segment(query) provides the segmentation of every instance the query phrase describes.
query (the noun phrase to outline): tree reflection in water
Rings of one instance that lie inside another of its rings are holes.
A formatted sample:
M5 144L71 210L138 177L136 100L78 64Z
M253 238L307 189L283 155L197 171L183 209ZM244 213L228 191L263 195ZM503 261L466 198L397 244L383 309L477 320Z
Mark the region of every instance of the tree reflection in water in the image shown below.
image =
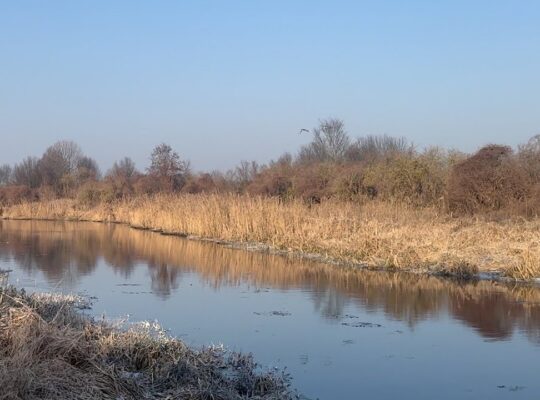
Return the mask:
M197 273L205 283L217 289L223 286L237 286L243 283L282 290L293 289L304 289L310 293L315 307L323 317L333 319L342 316L346 306L351 303L367 311L384 312L388 318L406 321L412 328L420 321L447 314L473 328L483 337L494 340L508 339L516 329L524 331L532 341L540 343L540 289L519 285L513 286L485 281L462 283L431 277L399 273L385 273L349 268L342 268L280 256L230 249L224 246L199 242L132 229L125 226L87 223L31 221L0 221L0 257L5 260L13 260L28 273L38 269L51 281L60 282L67 286L75 286L82 277L93 272L102 258L117 273L128 279L138 264L145 264L148 269L153 293L166 299L177 286L183 272Z

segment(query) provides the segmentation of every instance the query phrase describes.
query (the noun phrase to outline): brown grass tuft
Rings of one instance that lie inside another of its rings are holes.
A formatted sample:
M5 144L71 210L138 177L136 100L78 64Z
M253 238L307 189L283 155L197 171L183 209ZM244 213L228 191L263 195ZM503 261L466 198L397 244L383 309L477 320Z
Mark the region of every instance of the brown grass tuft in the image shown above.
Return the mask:
M516 256L506 273L508 277L519 280L529 280L539 278L540 260L540 256L537 247L535 251L532 247L517 252ZM535 246L538 247L538 242Z
M443 276L451 277L455 277L459 279L472 279L478 276L479 271L478 266L472 264L465 260L459 258L450 254L441 256L440 263L435 266L434 270L436 274Z
M256 372L256 365L251 356L225 352L222 348L211 347L196 351L189 348L181 341L167 337L160 331L152 330L150 326L123 331L118 330L103 322L96 322L77 313L71 299L29 296L23 292L11 289L0 289L0 400L71 399L91 400L98 399L156 399L160 398L193 399L286 399L293 398L287 386L287 378L278 374Z

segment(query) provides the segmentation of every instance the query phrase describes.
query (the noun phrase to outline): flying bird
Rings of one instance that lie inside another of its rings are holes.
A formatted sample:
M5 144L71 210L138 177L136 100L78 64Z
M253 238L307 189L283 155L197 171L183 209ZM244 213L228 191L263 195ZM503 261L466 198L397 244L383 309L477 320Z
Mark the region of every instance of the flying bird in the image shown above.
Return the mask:
M304 132L310 133L311 132L307 129L302 128L299 132L299 134L302 134Z

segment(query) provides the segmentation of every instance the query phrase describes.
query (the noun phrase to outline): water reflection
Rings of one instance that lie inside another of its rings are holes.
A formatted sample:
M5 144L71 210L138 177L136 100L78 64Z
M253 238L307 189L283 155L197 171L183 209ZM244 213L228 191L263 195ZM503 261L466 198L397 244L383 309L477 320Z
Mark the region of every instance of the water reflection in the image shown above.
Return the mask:
M49 281L74 288L83 277L92 273L102 259L120 275L129 278L137 265L142 263L148 267L153 294L166 299L177 287L183 273L196 272L205 283L217 289L223 286L235 286L246 282L260 288L287 289L304 289L310 294L315 308L326 319L336 319L342 316L347 305L353 304L367 311L383 312L390 318L405 321L413 328L419 321L447 315L471 327L483 337L490 340L509 339L516 330L523 331L534 343L540 343L540 290L534 287L514 286L485 282L461 284L432 277L417 276L412 274L384 273L335 267L259 253L234 250L222 246L185 240L180 238L131 229L121 225L27 221L0 221L0 257L5 260L12 260L27 272L41 271Z

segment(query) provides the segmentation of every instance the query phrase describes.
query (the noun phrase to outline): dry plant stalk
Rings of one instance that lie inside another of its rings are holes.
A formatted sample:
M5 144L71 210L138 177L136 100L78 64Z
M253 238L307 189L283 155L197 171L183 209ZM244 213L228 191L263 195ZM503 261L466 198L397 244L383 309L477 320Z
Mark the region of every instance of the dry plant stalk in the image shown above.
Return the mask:
M73 299L60 296L28 296L22 291L9 288L0 290L0 400L72 399L83 400L110 399L277 399L293 399L288 386L288 377L282 374L267 372L259 372L251 356L234 353L228 353L219 347L211 347L198 350L191 349L182 342L164 335L162 331L153 329L150 325L139 327L126 331L120 331L103 322L96 322L78 313L74 306Z
M233 242L259 243L281 250L316 254L346 263L364 264L368 266L423 271L457 272L463 276L473 275L478 271L496 271L517 279L529 279L540 276L540 220L515 218L496 221L475 217L451 217L433 208L420 208L401 203L373 201L362 204L330 200L311 206L300 200L282 201L276 198L226 194L189 195L161 195L145 196L91 206L82 205L73 200L60 200L22 204L4 209L3 217L12 218L106 221L124 223L134 227L160 231L165 233L187 235Z

